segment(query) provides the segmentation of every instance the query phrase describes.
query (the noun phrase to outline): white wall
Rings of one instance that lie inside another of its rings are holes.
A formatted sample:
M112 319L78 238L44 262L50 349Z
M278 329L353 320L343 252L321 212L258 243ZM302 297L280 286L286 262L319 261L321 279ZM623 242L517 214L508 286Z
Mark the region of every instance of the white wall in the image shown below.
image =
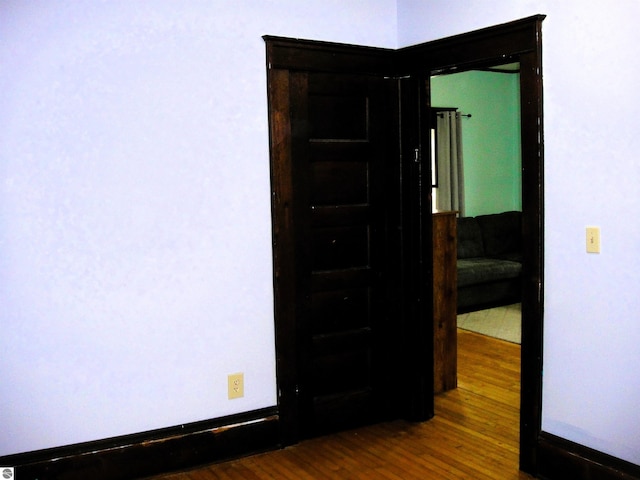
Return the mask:
M549 15L543 24L546 219L545 262L545 311L543 413L543 430L640 465L640 417L637 412L640 395L640 347L640 222L636 221L640 205L640 138L638 134L640 105L637 82L640 72L640 60L630 53L640 38L634 19L640 15L640 3L634 0L621 0L607 3L577 0L560 2L495 0L469 0L437 1L399 0L399 47L541 13ZM601 226L602 254L585 254L585 229L587 225Z
M82 2L13 0L0 5L0 333L0 426L0 456L171 426L276 405L271 256L270 201L264 34L396 47L395 0L242 1L224 2L185 0ZM245 399L229 401L226 397L226 375L239 371L245 372Z

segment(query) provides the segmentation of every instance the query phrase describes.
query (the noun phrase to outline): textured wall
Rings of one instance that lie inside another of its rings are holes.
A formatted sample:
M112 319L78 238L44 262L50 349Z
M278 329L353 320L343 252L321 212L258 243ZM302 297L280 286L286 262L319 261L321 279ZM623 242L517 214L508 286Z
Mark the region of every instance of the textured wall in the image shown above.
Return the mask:
M161 0L93 2L7 1L0 8L0 332L0 384L0 455L45 448L192 422L276 405L276 392L272 294L270 198L264 33L394 47L396 42L395 1L219 2ZM245 372L245 398L227 401L227 373Z

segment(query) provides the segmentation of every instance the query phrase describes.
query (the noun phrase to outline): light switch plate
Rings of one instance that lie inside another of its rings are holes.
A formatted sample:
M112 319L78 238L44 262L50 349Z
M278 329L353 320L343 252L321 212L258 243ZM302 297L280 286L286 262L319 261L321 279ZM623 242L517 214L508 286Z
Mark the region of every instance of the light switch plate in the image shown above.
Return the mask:
M600 253L600 227L586 227L586 249L587 253Z

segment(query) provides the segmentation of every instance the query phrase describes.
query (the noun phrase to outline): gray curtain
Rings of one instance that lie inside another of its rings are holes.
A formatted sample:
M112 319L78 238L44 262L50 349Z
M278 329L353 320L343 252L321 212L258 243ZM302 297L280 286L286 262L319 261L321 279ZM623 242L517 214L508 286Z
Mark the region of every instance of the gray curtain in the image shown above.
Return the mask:
M458 211L460 216L464 216L464 185L461 116L460 112L447 111L438 113L437 120L437 136L436 140L437 150L437 171L438 191L436 197L436 208L440 211Z

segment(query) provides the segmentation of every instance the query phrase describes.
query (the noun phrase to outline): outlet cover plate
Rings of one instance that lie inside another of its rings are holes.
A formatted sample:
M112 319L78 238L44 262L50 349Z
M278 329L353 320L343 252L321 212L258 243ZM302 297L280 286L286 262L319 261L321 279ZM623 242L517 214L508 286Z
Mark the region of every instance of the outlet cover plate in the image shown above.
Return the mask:
M233 399L242 398L244 395L244 377L243 373L236 373L228 375L228 399Z

